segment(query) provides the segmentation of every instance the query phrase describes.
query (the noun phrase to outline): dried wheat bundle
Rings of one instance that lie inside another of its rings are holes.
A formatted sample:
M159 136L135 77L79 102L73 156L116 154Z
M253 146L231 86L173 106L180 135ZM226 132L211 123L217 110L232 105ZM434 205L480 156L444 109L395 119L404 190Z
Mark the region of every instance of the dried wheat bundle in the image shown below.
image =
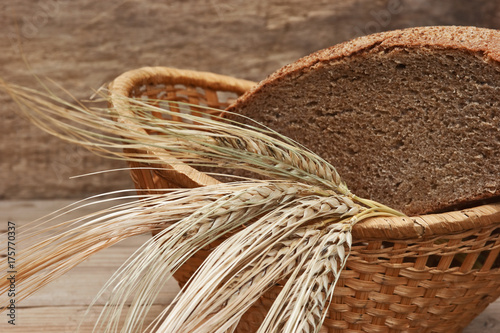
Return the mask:
M103 290L114 289L95 327L96 332L233 332L245 311L267 290L279 281L287 281L258 332L316 332L320 329L337 280L347 258L352 243L351 228L356 223L370 216L401 214L381 204L358 197L350 192L333 166L312 152L269 129L205 117L200 107L200 116L181 112L190 105L176 103L180 113L160 107L156 102L122 98L134 112L134 118L118 121L114 108L90 108L76 101L68 102L47 91L41 92L0 81L0 85L18 104L31 121L44 130L66 140L86 147L100 155L129 161L154 163L150 151L174 163L244 170L267 176L267 180L247 179L193 189L167 190L160 194L139 196L135 200L58 226L51 231L52 235L29 248L18 260L19 280L27 296L70 269L95 252L133 235L159 230L112 278ZM210 255L173 303L149 327L145 327L143 319L163 284L177 269L198 251L224 235L228 237ZM0 290L5 295L6 280L2 279ZM126 310L125 306L131 298L131 306ZM118 321L124 317L124 324L120 326Z

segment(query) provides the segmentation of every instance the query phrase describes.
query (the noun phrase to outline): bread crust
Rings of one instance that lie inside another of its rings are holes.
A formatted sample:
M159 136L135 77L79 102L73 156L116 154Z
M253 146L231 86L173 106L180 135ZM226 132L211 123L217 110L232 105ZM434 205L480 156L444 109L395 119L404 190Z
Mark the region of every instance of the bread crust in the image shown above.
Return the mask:
M277 70L234 102L227 110L234 112L246 104L251 102L252 96L259 92L263 87L274 84L279 84L280 80L287 77L299 76L305 71L310 70L319 65L362 53L376 53L382 50L397 47L413 48L426 47L433 47L452 50L463 50L483 54L489 61L500 64L500 34L498 30L466 26L433 26L429 27L419 27L383 32L361 37L335 45L306 56Z
M359 38L316 52L282 68L275 72L237 100L228 110L237 114L242 113L249 117L255 116L243 111L251 107L256 101L270 92L275 87L281 87L292 82L298 82L301 77L329 66L347 61L354 58L360 59L374 57L382 53L387 53L395 49L399 49L417 53L431 53L436 50L453 51L468 54L480 59L500 72L500 32L496 30L472 27L445 26L447 27L423 27L385 32ZM500 175L496 175L496 182L482 192L477 190L469 193L460 199L431 201L424 204L416 203L403 207L396 207L411 215L447 210L469 203L475 203L500 196ZM491 163L498 163L498 152L489 157ZM497 108L493 114L499 117ZM492 133L497 137L499 129ZM257 121L261 121L260 117L255 117ZM285 106L288 101L282 101Z

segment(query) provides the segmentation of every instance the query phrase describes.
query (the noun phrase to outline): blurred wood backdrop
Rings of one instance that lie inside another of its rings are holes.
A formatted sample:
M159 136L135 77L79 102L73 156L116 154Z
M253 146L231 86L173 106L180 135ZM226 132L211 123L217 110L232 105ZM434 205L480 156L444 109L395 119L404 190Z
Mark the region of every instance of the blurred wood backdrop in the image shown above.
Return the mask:
M32 73L52 79L80 99L86 99L97 89L125 71L144 66L165 66L214 72L259 81L282 66L312 52L361 35L399 28L430 25L472 25L500 29L500 3L496 0L448 0L438 1L422 0L314 0L310 1L288 0L254 1L232 0L199 0L177 1L129 0L109 1L86 0L19 0L0 3L0 77L11 82L37 88ZM68 177L89 172L121 167L121 163L98 158L81 148L67 144L40 131L16 113L17 107L4 93L0 93L0 199L63 198L78 198L115 189L128 188L132 186L126 172L114 172L97 176L72 179ZM18 45L32 68L28 69Z

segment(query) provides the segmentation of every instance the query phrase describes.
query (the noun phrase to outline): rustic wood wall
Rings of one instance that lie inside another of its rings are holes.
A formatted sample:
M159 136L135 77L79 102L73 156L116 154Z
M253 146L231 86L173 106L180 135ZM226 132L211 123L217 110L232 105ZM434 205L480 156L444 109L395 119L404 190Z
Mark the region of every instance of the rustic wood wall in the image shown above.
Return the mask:
M317 0L309 1L287 0L199 0L177 1L130 0L112 1L84 0L79 1L59 0L19 0L0 3L0 78L36 88L32 74L49 77L81 99L89 98L93 90L108 82L123 72L137 67L158 65L209 71L259 81L280 67L314 51L360 35L399 28L428 25L473 25L500 29L500 4L495 0L445 0L441 1L419 0ZM78 147L64 143L40 131L16 113L16 106L4 93L0 93L0 199L81 197L105 191L132 187L126 172L116 172L78 179L68 179L73 175L119 167L122 163L102 159ZM22 57L22 52L32 69L28 68Z

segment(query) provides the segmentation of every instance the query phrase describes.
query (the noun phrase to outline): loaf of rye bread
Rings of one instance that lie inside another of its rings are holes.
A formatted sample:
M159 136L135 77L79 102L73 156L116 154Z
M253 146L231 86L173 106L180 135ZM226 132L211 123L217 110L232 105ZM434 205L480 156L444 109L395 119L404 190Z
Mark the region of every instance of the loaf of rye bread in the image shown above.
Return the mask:
M500 195L500 31L470 27L450 27L425 27L386 32L363 37L316 52L280 69L235 102L228 110L251 118L301 143L334 165L352 192L359 196L379 201L411 215L445 211L479 203L483 200L496 201ZM250 122L233 115L228 115L243 122Z

